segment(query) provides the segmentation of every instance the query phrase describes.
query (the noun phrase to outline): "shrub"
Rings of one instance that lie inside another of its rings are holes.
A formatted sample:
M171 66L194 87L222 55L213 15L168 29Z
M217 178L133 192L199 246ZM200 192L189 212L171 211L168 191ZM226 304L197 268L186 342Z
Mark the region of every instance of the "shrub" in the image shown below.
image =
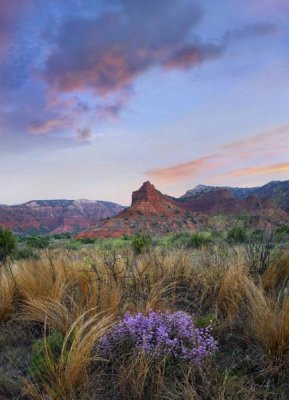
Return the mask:
M164 358L172 359L178 362L183 361L191 362L199 364L216 350L217 344L215 340L212 336L210 326L205 328L196 328L193 321L192 317L186 313L181 311L172 313L168 312L155 312L150 310L147 315L140 313L134 315L127 313L123 319L110 331L100 340L100 351L102 356L107 357L112 360L119 360L120 358L129 354L136 355L143 354L149 358L160 360Z
M148 248L151 245L152 241L151 237L148 235L140 234L138 234L134 236L132 240L132 246L136 254L140 254L143 250Z
M28 247L36 249L44 249L48 247L50 242L50 238L47 236L32 236L28 238L26 242L27 246Z
M282 225L276 230L276 234L281 235L288 235L289 233L289 226L284 224Z
M228 231L227 236L227 240L228 242L236 244L237 243L242 243L246 242L247 238L247 236L245 230L240 227L235 227Z
M200 248L200 247L208 245L211 241L211 236L208 234L195 232L191 234L190 235L186 244L186 248Z
M31 258L36 259L37 257L36 251L31 248L27 247L20 248L22 247L18 248L13 252L13 259L18 260L29 259Z
M9 230L0 228L0 262L4 262L6 260L8 256L12 255L12 254L16 247L16 239L12 232Z
M83 244L93 244L97 241L95 240L97 239L86 237L82 238L77 240L79 241Z

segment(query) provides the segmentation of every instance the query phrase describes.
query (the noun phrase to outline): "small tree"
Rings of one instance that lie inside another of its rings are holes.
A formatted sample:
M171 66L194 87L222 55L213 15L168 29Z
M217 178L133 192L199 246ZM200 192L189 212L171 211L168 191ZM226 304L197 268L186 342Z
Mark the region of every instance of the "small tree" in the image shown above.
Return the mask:
M12 232L8 229L4 229L0 227L0 263L6 261L7 257L11 255L15 249L16 247L16 239Z
M134 236L132 240L132 246L136 254L140 254L143 250L148 248L151 245L152 241L151 237L148 235L140 234L138 234Z
M240 227L235 227L228 231L227 235L227 239L229 243L237 244L238 243L242 243L246 242L247 238L246 231Z

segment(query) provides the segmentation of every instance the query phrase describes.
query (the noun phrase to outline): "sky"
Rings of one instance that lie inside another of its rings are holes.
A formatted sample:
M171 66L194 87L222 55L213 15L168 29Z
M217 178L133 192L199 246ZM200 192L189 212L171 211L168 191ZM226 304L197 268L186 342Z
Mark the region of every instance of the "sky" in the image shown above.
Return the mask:
M289 180L289 0L19 0L0 0L0 204L15 204L34 199L94 199L114 201L126 205L130 203L131 193L148 179L163 193L179 196L199 184L248 187L265 184L270 180Z

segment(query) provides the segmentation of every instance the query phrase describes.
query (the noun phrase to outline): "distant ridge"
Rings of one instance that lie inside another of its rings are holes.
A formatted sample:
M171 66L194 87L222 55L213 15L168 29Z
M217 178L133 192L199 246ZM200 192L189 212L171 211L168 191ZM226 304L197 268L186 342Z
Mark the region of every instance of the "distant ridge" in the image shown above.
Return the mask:
M289 180L284 181L272 181L262 186L249 188L229 187L227 186L223 187L200 185L197 186L193 189L188 190L184 195L180 197L180 201L196 198L205 193L218 191L220 189L229 191L235 199L244 199L249 197L254 196L261 199L270 199L274 204L283 209L289 212Z
M0 226L8 227L17 233L43 233L80 232L80 237L118 237L124 234L133 234L139 232L158 234L188 230L205 229L211 223L213 215L222 214L228 217L252 216L276 225L289 222L289 181L272 181L263 186L250 188L222 187L199 185L189 190L179 198L174 198L161 193L147 180L139 189L133 192L131 206L127 208L115 203L103 201L79 200L33 200L23 204L11 206L0 205Z
M125 207L115 203L103 201L79 200L70 200L60 199L58 200L34 200L18 205L6 206L8 205L0 205L0 225L12 229L15 233L30 234L45 234L69 232L76 232L87 228L92 224L104 218L111 217L122 211Z
M99 222L87 230L79 234L78 238L91 237L89 238L119 237L125 234L146 233L159 235L171 232L179 232L206 228L211 223L213 215L220 214L233 217L246 216L254 217L257 222L263 220L276 225L289 221L289 215L286 210L289 204L287 194L287 188L289 188L289 181L282 186L282 193L284 192L282 203L284 207L280 207L276 194L281 192L275 188L280 183L274 182L259 188L240 189L236 188L214 187L199 185L194 189L187 191L185 195L178 199L163 194L147 181L137 191L132 192L132 205L109 220Z

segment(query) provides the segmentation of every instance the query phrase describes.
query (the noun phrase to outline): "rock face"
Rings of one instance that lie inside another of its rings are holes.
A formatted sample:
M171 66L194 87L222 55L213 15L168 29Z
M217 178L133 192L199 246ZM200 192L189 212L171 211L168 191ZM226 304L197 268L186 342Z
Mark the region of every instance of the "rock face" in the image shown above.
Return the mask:
M274 225L282 223L289 222L289 214L268 197L264 196L259 196L249 188L246 197L245 194L246 189L236 189L236 193L232 188L223 188L200 186L193 190L189 191L185 195L178 199L165 195L160 192L149 182L145 182L138 190L133 192L131 206L120 213L116 216L107 220L98 222L88 230L79 234L78 238L88 237L93 238L116 237L120 237L125 234L129 235L141 232L156 235L165 234L171 232L177 232L200 229L205 229L213 224L213 215L222 214L230 219L231 217L248 216L254 217L256 222L256 227L261 226L263 222L270 223Z
M190 201L200 199L207 194L210 194L210 197L221 193L221 191L226 191L230 193L232 198L238 200L243 200L251 198L255 198L264 200L269 201L276 206L288 212L289 212L289 180L285 181L273 181L266 184L260 187L247 188L229 187L217 187L211 186L199 185L195 188L187 191L179 200L184 201Z
M132 234L140 232L148 233L157 235L188 230L205 229L210 225L215 215L221 214L229 218L244 216L255 217L257 221L276 224L289 223L289 181L281 182L275 181L258 188L242 188L216 187L200 185L189 191L183 196L177 199L161 193L149 182L145 182L138 190L133 192L131 206L126 209L118 204L100 201L76 200L63 200L33 201L17 206L0 206L0 225L7 227L18 233L46 233L79 232L78 237L119 237L125 234Z
M120 237L125 234L131 235L139 232L153 234L165 234L171 232L178 232L184 230L195 230L196 226L189 213L172 198L161 193L149 182L145 182L140 189L132 193L132 202L130 207L126 209L116 216L108 220L100 222L87 231L77 236L78 238L89 237L93 238L102 237Z
M74 200L42 200L40 201L31 201L22 205L10 206L0 205L0 225L8 228L12 230L16 233L29 234L33 233L44 234L52 233L75 232L86 229L92 224L102 219L114 216L124 209L124 207L114 203L102 201Z

